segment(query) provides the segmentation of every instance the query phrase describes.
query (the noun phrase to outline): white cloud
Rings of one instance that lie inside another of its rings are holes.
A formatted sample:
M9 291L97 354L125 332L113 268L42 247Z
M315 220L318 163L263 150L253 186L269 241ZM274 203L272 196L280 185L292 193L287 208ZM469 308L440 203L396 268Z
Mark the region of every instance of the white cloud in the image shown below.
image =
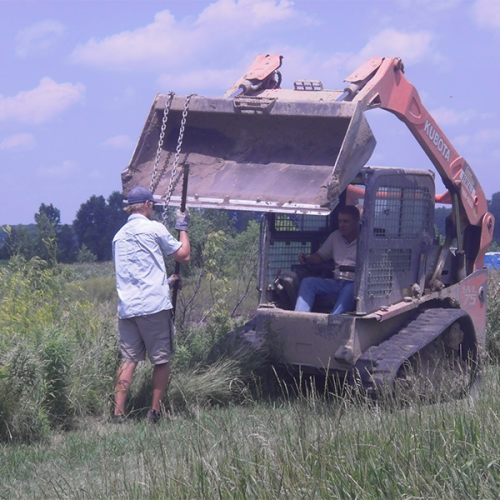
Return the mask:
M102 39L91 39L86 44L77 46L69 59L75 63L108 69L133 70L140 68L161 69L202 59L207 52L223 51L222 55L230 48L235 51L235 43L245 48L263 33L269 34L269 25L273 26L277 23L289 22L294 19L301 23L311 23L310 19L299 15L289 0L219 0L206 7L195 21L177 22L168 9L156 14L153 23L135 30L118 33Z
M461 147L466 145L471 142L471 137L468 135L462 135L454 138L452 142L455 147Z
M49 120L69 107L83 100L85 90L85 86L80 83L75 84L67 83L58 84L49 77L45 77L40 81L40 85L36 88L32 90L19 92L15 97L5 97L0 94L0 121L10 120L34 124L39 124Z
M401 57L405 65L418 63L425 58L429 58L437 62L441 60L441 56L432 49L432 43L434 38L433 34L427 31L422 31L410 33L399 31L391 28L383 31L373 37L357 55L350 58L348 65L351 69L355 69L368 59L378 56L397 57Z
M475 140L482 144L494 144L496 145L500 143L500 128L496 128L492 129L483 129L478 131L475 135Z
M403 0L403 3L408 3L410 8L415 9L425 9L430 12L440 12L453 9L460 7L460 5L465 0L415 0L412 2L406 2Z
M440 107L435 109L430 112L433 117L440 126L445 125L449 125L462 124L468 122L472 118L476 116L476 114L473 110L459 111L444 107Z
M35 137L31 134L27 133L20 133L9 136L0 143L0 149L5 150L12 150L17 151L33 149L36 145L36 141Z
M235 69L225 70L203 69L198 71L192 71L184 73L175 72L161 75L158 79L158 84L166 90L175 89L183 89L187 92L193 91L194 89L198 92L213 89L220 89L223 81L228 89L244 72Z
M56 43L59 38L63 35L66 30L65 26L59 22L54 20L46 20L33 24L18 32L16 39L16 55L20 57L25 57L33 53L38 54L44 52Z
M286 0L281 0L277 2L274 0L219 0L206 8L200 15L196 24L198 26L209 25L210 29L222 25L233 33L242 34L245 28L254 30L271 23L282 22L288 20L295 15L293 8L293 2Z
M107 139L107 140L102 143L103 146L114 149L129 149L135 147L135 143L126 135L119 135Z
M101 179L104 177L101 171L97 170L92 170L89 175L91 179Z
M102 40L91 39L87 44L78 46L70 57L73 62L91 66L105 67L117 69L128 69L132 66L148 66L159 67L173 62L183 55L184 43L178 43L184 35L175 24L175 19L167 9L155 15L155 19L153 23L132 31L128 31L109 36Z
M43 177L52 177L60 179L69 177L80 171L75 161L67 160L60 165L56 165L47 167L41 167L37 170L39 175Z
M476 20L479 26L492 27L496 28L500 27L500 2L497 0L477 0L474 5L473 9Z

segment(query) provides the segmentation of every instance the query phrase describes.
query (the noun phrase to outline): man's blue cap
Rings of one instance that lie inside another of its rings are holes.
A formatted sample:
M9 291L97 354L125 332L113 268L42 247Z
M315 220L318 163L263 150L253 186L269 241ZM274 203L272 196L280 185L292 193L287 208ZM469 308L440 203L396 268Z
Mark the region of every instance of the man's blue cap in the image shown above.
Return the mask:
M155 202L153 195L150 190L139 186L132 189L129 193L126 202L129 205L140 203L143 203L147 201L151 201Z

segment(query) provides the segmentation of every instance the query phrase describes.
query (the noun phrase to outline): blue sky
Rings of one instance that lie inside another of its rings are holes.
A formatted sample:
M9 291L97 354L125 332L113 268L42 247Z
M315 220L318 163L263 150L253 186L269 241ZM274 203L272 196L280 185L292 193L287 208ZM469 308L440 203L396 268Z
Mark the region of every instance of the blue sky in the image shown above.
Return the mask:
M0 166L1 172L0 225L32 223L41 203L52 204L60 210L63 224L72 222L80 205L94 195L108 196L121 188L120 174L129 162L156 93L171 91L218 97L240 77L259 53L283 54L283 87L290 87L297 78L321 79L327 88L343 88L343 79L365 60L374 56L399 56L404 60L407 79L416 86L424 103L460 154L466 158L476 173L488 198L500 189L500 100L498 95L500 70L500 0L141 0L0 0ZM432 169L431 165L403 124L388 112L378 111L367 114L379 144L370 161L371 165Z

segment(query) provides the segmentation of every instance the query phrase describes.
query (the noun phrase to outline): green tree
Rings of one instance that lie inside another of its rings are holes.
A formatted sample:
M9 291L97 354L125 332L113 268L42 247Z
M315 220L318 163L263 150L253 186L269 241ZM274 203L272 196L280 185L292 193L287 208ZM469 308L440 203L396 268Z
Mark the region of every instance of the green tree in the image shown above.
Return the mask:
M451 208L447 207L439 207L435 208L434 217L435 224L440 234L444 236L446 232L446 218L451 212Z
M120 192L115 191L108 198L107 203L103 196L97 196L93 195L89 200L81 205L76 215L76 218L72 224L80 246L85 245L88 251L95 255L98 261L104 261L112 259L112 240L114 236L127 219L127 215L123 210L123 198Z
M57 241L58 231L60 224L60 211L51 204L49 206L42 203L39 208L39 212L34 215L34 217L36 224L36 231L34 240L34 251L37 256L46 261L56 261L57 251Z
M2 229L8 234L4 240L1 253L1 259L10 259L12 256L19 255L23 257L27 260L31 259L35 254L34 243L34 239L33 235L35 231L35 224L28 225L6 226Z
M500 244L500 192L497 192L492 195L492 199L488 201L488 209L491 214L495 217L496 222L494 230L494 239Z
M117 191L113 191L107 200L107 207L109 215L108 220L109 225L108 230L111 236L111 240L118 231L127 221L128 215L123 209L123 194Z
M51 204L46 206L43 202L39 208L39 212L34 214L35 223L38 224L42 218L46 218L52 226L57 228L60 224L60 210L56 208Z
M79 248L76 236L72 226L67 224L59 226L57 237L57 258L58 262L67 263L74 263L77 259Z
M109 260L111 257L111 242L107 236L108 231L107 208L106 202L103 196L97 196L93 195L89 200L81 205L76 215L76 218L73 223L74 230L77 236L80 246L84 244L96 256L99 261Z

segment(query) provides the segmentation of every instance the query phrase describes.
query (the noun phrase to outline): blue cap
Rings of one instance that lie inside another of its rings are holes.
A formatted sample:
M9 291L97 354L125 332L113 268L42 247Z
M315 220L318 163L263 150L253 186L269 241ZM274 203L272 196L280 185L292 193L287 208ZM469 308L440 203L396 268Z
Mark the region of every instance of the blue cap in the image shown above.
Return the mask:
M132 189L129 193L126 202L129 205L143 203L147 201L151 201L155 202L153 195L150 190L139 186Z

